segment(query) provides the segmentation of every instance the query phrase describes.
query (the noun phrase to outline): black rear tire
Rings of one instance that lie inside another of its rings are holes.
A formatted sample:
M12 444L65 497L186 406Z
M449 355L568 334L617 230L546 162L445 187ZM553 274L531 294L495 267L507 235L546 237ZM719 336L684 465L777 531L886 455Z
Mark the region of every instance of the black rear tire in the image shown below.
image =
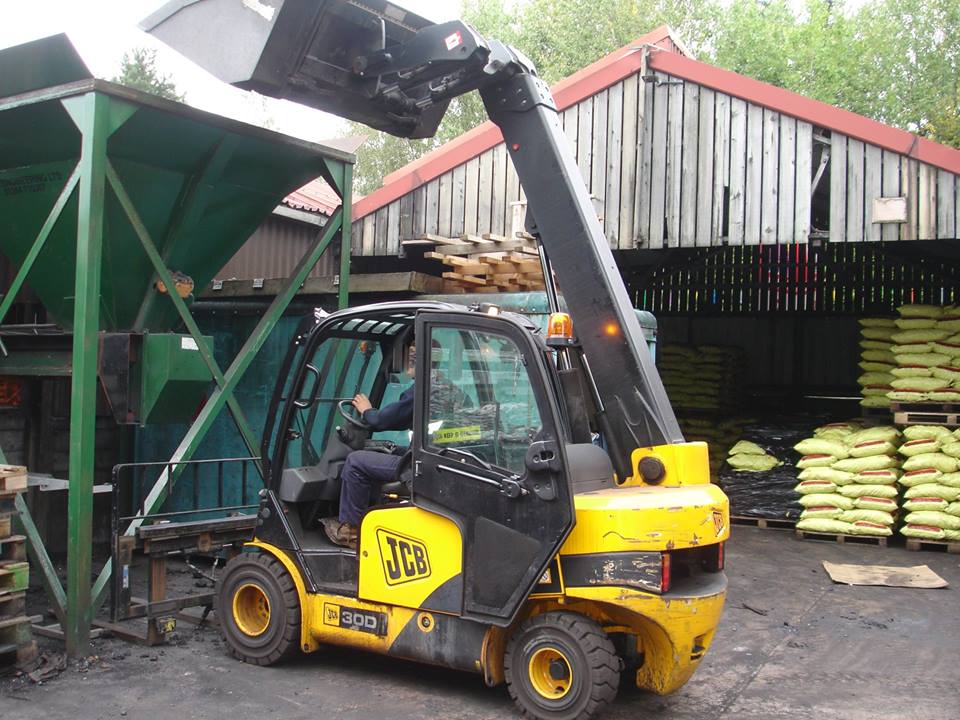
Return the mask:
M615 698L619 685L621 664L610 639L595 621L579 614L563 612L552 612L530 618L518 627L508 642L504 658L505 677L510 694L524 716L538 720L586 720L594 717Z
M229 561L217 584L215 606L222 633L233 656L245 662L260 665L271 665L300 652L301 611L298 594L293 580L282 564L276 558L264 553L241 553Z

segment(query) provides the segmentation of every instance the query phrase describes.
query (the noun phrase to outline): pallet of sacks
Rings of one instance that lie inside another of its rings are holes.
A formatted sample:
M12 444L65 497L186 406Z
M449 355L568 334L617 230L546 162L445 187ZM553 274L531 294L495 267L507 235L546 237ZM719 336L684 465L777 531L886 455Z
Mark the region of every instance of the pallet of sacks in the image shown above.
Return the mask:
M900 533L909 539L925 541L960 542L960 433L940 426L917 425L905 428L903 432L905 440L900 446L899 453L905 458L900 483L905 489L902 506L905 517Z
M898 450L901 434L896 428L887 426L862 428L853 423L833 423L816 429L811 437L803 440L794 447L802 456L797 466L800 470L796 490L800 495L800 503L804 508L796 527L798 531L843 536L864 536L882 538L892 536L899 507L897 482L901 474Z
M899 317L894 321L896 328L888 333L895 365L889 372L893 377L887 397L891 402L908 403L960 403L960 307L912 304L898 307Z
M732 412L740 407L742 400L742 385L743 353L741 348L712 345L689 346L681 345L664 345L657 348L657 363L663 383L673 406L681 411L685 410L706 413Z
M891 384L895 377L892 371L896 368L892 337L898 330L894 318L859 318L861 330L859 368L861 373L857 380L861 388L861 399L860 403L863 408L875 408L884 409L889 408L892 402L886 395L894 389Z

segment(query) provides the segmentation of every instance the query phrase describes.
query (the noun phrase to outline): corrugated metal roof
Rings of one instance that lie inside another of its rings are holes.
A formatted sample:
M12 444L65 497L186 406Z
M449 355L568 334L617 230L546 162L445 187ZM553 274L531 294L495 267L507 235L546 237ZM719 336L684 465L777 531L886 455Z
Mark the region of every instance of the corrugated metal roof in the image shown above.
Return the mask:
M329 217L341 203L341 199L327 183L323 178L317 178L284 198L283 204L292 208L325 215Z

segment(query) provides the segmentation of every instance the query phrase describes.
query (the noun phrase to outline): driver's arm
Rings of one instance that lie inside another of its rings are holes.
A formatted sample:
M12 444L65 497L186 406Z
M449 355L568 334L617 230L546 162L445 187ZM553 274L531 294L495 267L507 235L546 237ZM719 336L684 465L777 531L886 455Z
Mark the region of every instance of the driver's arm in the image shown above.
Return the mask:
M411 429L412 425L414 402L414 387L412 386L404 391L396 402L387 405L379 409L371 407L364 408L358 407L362 412L362 418L374 431L397 430ZM353 405L358 406L356 397Z

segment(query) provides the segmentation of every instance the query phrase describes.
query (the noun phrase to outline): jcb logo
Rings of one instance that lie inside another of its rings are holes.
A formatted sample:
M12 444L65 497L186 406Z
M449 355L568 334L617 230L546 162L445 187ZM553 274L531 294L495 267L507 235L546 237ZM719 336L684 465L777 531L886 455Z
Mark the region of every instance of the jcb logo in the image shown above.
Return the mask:
M381 557L387 584L391 586L430 576L431 571L426 546L418 540L381 529L377 529L377 534Z

